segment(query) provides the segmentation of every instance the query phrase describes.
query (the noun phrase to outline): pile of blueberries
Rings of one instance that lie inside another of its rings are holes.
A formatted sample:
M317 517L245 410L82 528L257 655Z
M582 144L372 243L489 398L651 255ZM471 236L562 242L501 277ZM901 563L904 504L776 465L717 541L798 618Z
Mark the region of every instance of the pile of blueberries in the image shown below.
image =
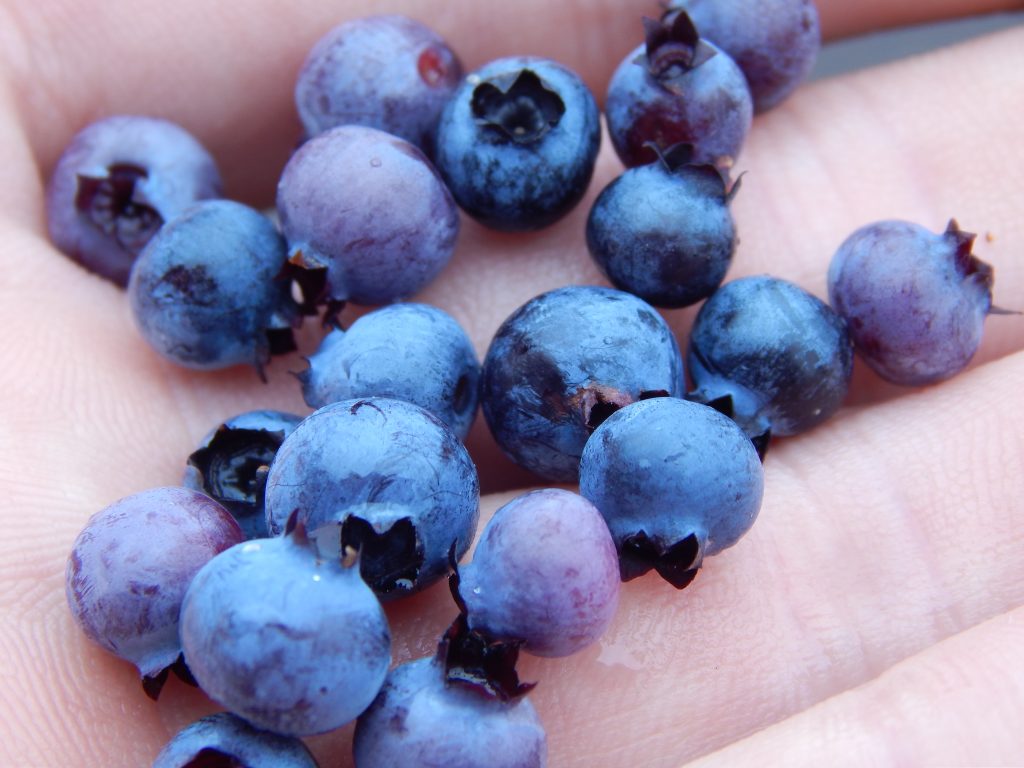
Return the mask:
M772 438L808 431L839 409L849 386L854 348L881 377L917 386L952 376L970 361L991 308L992 269L971 254L972 237L953 222L939 235L907 222L883 221L859 229L838 249L828 273L830 306L788 281L764 275L723 283L737 243L729 204L740 188L732 170L754 114L777 105L808 75L820 45L816 10L808 0L676 0L659 20L644 19L646 40L620 64L609 85L604 120L625 171L597 196L586 224L587 248L613 287L567 286L533 298L500 325L481 366L463 329L441 309L404 301L437 276L454 251L462 210L494 230L527 231L551 225L580 202L590 182L602 132L597 102L576 73L551 60L523 57L497 60L466 76L444 40L415 20L393 16L363 18L332 29L311 51L297 80L296 102L306 135L278 182L277 218L221 198L218 168L195 139L169 122L131 115L107 118L78 133L56 166L47 200L52 241L80 264L125 287L139 330L159 355L197 370L252 364L261 375L273 355L295 350L294 330L306 315L320 315L330 329L299 379L311 416L253 410L214 429L188 459L182 487L154 489L120 500L93 516L74 544L67 568L67 598L77 622L92 640L139 667L145 691L155 699L170 672L194 683L229 711L188 726L160 753L154 766L313 766L315 761L298 737L331 731L355 719L356 766L544 766L546 735L515 671L518 652L564 657L596 642L614 617L621 582L654 571L680 590L693 580L704 559L734 544L752 526L762 501L764 456ZM552 487L523 494L497 511L465 564L479 519L479 482L464 440L480 405L496 441L513 460L546 481L578 484L579 494ZM381 603L402 598L447 578L459 614L432 656L391 669L391 636ZM700 303L685 359L671 330L657 310ZM337 317L346 302L379 307L342 330Z

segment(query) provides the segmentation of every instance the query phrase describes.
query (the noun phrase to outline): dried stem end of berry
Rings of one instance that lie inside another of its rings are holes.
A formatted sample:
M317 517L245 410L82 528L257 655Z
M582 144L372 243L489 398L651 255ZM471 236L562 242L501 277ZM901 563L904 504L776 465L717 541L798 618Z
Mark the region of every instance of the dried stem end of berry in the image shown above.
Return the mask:
M666 545L659 540L648 536L646 532L642 530L623 539L619 550L620 574L623 581L628 581L645 574L653 569L664 579L678 589L683 589L693 581L702 563L703 557L703 543L696 534L692 534L677 542Z
M527 694L536 683L520 683L515 667L518 658L521 641L503 641L491 639L482 633L470 629L465 614L461 612L439 643L437 657L442 664L445 672L446 684L457 685L485 696L503 701L510 701ZM457 578L452 591L457 591Z
M104 173L92 175L79 174L75 205L77 210L86 217L100 230L114 238L124 249L137 254L163 224L163 218L146 198L139 185L147 178L146 170L133 164L113 164Z
M530 69L523 69L514 74L514 80L511 74L480 83L474 90L471 103L472 112L478 124L493 129L505 138L517 144L529 144L537 142L552 128L558 124L565 112L565 104L556 92L546 87L540 77Z
M701 39L695 26L689 16L681 11L676 14L664 16L660 21L645 17L643 21L645 32L645 53L636 61L648 70L649 74L663 86L671 89L673 81L706 62L716 54L716 50Z

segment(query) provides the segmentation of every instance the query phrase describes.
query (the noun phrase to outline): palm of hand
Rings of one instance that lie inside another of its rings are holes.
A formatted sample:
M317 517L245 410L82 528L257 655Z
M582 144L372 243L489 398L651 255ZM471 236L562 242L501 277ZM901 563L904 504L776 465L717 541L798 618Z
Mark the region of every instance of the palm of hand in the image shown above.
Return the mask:
M1024 417L1017 406L1024 375L1020 318L995 318L970 372L922 392L895 390L859 368L847 408L814 433L774 445L767 459L765 501L758 524L741 544L710 561L692 586L680 594L652 576L625 585L619 616L601 644L567 660L524 660L522 678L541 681L533 696L549 731L552 766L675 765L724 748L720 761L809 762L822 753L856 755L855 762L1020 760L1024 743L1005 726L1024 703L1022 538L1016 519L1023 495ZM134 670L90 645L70 621L61 586L69 545L89 514L125 494L178 481L183 458L210 427L232 413L261 406L306 411L288 370L302 367L297 358L274 362L268 387L246 370L200 375L165 365L140 341L119 291L72 266L47 244L42 216L42 180L71 132L89 119L118 111L169 115L196 132L222 161L231 193L265 204L296 132L290 81L310 43L339 17L321 9L257 14L183 7L179 22L191 37L172 38L156 4L150 14L132 5L129 30L121 16L55 0L40 8L8 3L0 124L6 182L0 190L1 312L7 332L0 423L6 501L0 636L7 677L0 703L8 727L0 749L2 764L142 765L175 730L212 707L197 693L171 685L157 707L141 696ZM1022 29L950 51L806 87L782 108L758 118L738 167L749 172L733 208L743 240L729 277L768 271L823 295L827 260L846 234L867 221L900 216L938 228L954 213L963 225L995 233L975 251L997 268L996 303L1021 309L1024 190L1020 176L1019 124L1008 116L1024 114ZM536 236L493 235L467 220L455 261L419 299L447 308L464 324L481 353L503 317L531 296L562 284L599 282L581 239L589 200L620 170L606 143L589 197L566 221ZM472 68L495 55L528 51L554 56L580 71L599 95L612 68L638 36L637 16L657 8L587 3L552 11L550 25L525 21L522 9L466 7L435 21ZM398 661L428 653L455 611L443 585L390 610ZM487 514L531 481L497 453L480 418L469 443L482 475ZM822 0L825 32L892 21L867 8L860 19ZM348 765L346 730L311 741L327 764ZM684 340L693 309L666 314ZM311 350L318 331L307 329L303 349ZM482 29L502 29L501 41L480 35Z

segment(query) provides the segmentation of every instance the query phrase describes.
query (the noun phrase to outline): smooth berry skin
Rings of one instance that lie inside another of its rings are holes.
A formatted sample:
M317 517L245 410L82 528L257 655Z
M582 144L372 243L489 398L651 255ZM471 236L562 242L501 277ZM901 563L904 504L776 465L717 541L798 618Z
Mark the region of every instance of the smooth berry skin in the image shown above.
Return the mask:
M409 765L425 768L543 768L547 765L547 736L534 707L525 697L507 702L446 682L442 664L434 658L424 658L400 665L391 672L374 703L357 721L353 746L355 768L404 768Z
M722 49L735 61L745 76L752 95L755 113L765 112L785 100L811 74L822 44L818 12L812 0L675 0L669 7L669 13L680 8L687 12L702 36Z
M961 231L953 220L944 233L933 233L919 225L904 221L881 221L858 229L838 249L831 262L828 275L830 303L846 319L856 349L862 359L885 380L914 387L947 379L965 368L981 343L984 321L992 307L993 269L970 253L975 235Z
M234 714L222 712L202 718L179 731L157 756L151 768L317 768L317 763L309 751L299 739L272 733L255 728Z
M163 227L140 255L134 267L127 291L137 327L150 346L165 358L183 366L199 370L221 369L247 363L260 371L274 353L293 350L292 326L298 322L297 308L291 297L289 281L277 279L286 261L286 245L269 219L254 209L229 200L199 202Z
M181 606L180 636L185 661L203 691L215 701L259 728L285 735L309 735L330 731L355 719L370 704L383 683L390 663L390 631L380 603L360 577L358 567L343 565L340 558L321 556L300 529L282 537L244 542L218 555L197 573ZM337 533L329 530L323 536L336 539Z
M769 435L790 436L802 433L822 423L838 410L848 391L852 369L853 350L845 321L827 304L793 283L769 276L753 276L727 282L701 307L691 332L687 363L695 389L687 397L725 409L754 439L763 440Z
M328 130L307 142L288 160L277 189L277 206L292 263L308 270L323 270L326 283L321 301L339 303L347 301L372 305L389 303L412 295L436 277L451 257L460 227L456 205L438 174L422 152L408 142L376 129L349 125Z
M143 678L156 678L179 658L181 649L178 632L179 611L187 588L198 570L219 553L242 541L242 532L230 513L206 495L185 488L155 488L121 499L92 516L74 542L65 573L65 594L75 621L92 641L135 665Z
M466 78L442 114L438 131L437 166L461 208L485 226L502 231L530 231L547 227L567 214L579 202L589 185L600 144L600 116L594 97L578 75L556 62L536 57L513 57L494 60Z
M729 208L731 197L720 174L710 166L682 165L675 167L664 156L650 164L629 169L606 187L594 202L586 226L586 238L589 252L601 270L616 287L634 294L657 307L676 308L691 305L711 295L722 282L731 263L736 243L735 227Z
M681 573L691 573L675 586L684 587L704 559L734 545L753 525L761 504L764 480L762 466L754 446L735 422L708 406L676 398L658 398L627 406L614 413L598 428L584 449L580 469L580 493L594 504L605 517L620 554L622 578L631 579L660 564L633 549L641 544L665 554L692 537L692 562L679 564Z
M313 46L300 71L295 88L295 102L307 136L311 137L340 125L355 124L376 128L400 137L417 146L429 156L433 153L434 139L441 112L462 79L462 67L456 55L439 35L418 21L400 15L380 15L351 20L332 29Z
M363 575L383 599L394 599L420 590L448 574L451 548L458 559L465 554L475 534L479 513L479 485L475 467L464 445L446 424L419 406L395 399L374 397L343 401L325 406L306 418L281 446L269 473L266 490L267 525L273 536L282 531L293 510L298 510L298 520L312 530L333 522L358 540L344 540L347 545L363 550L360 561Z
M523 650L538 656L561 657L573 654L597 641L611 623L618 604L620 580L617 552L606 522L594 505L580 495L561 489L541 489L520 496L500 508L486 526L470 563L459 568L458 589L470 628L495 639L523 641Z
M306 404L316 409L332 402L368 396L380 396L405 400L428 410L447 424L461 440L466 438L477 410L480 366L471 342L457 321L441 309L424 304L404 303L384 307L360 317L346 330L334 330L325 336L316 352L308 358L309 369L298 374Z
M683 361L672 331L655 309L635 296L615 289L590 286L567 286L535 297L513 313L496 332L484 360L480 402L488 425L499 446L512 460L547 480L573 482L578 478L579 457L590 434L609 413L631 402L661 395L682 396L685 389Z
M94 122L74 136L55 166L45 195L49 236L58 249L89 270L121 286L126 286L132 264L143 247L161 226L198 200L220 197L222 185L217 165L205 148L186 130L168 121L149 117L121 115Z

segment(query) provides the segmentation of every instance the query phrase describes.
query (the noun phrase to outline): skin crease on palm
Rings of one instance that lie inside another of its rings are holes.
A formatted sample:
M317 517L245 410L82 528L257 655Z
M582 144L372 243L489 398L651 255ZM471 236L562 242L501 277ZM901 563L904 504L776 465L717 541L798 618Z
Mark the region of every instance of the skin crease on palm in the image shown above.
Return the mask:
M1019 714L1024 704L1024 417L1024 318L989 317L982 349L962 376L924 390L897 390L858 365L849 402L833 421L804 436L776 443L767 457L765 501L757 524L740 544L709 561L692 586L679 593L652 575L625 585L618 616L602 642L569 659L523 660L521 674L540 683L532 696L548 729L552 767L806 764L1024 763ZM0 542L0 766L145 766L176 729L216 708L198 692L171 681L157 705L143 695L134 669L89 643L73 623L63 595L63 569L72 541L90 514L124 495L179 481L184 459L210 427L245 408L272 407L307 412L290 371L304 366L298 355L272 362L266 386L249 369L207 374L177 369L150 352L133 327L125 296L56 253L44 237L43 182L71 134L93 119L122 111L170 117L194 132L220 160L230 197L270 205L277 175L300 132L290 93L302 57L319 36L342 19L388 9L425 19L452 43L470 70L499 55L528 53L552 56L579 71L600 98L612 69L640 37L639 16L659 11L654 2L353 2L83 3L76 0L3 0L0 15L0 313L5 331L0 381L0 462L5 533ZM979 236L975 252L996 267L995 304L1024 309L1024 154L1019 133L1024 104L1024 27L942 51L806 86L780 108L757 118L737 168L747 172L733 208L742 241L728 278L769 271L824 296L828 259L846 235L873 219L907 218L941 231L951 215ZM585 216L594 195L621 170L606 141L591 190L574 214L550 230L531 235L496 235L466 220L456 256L440 278L417 298L449 310L467 329L480 354L508 312L539 292L565 284L601 282L582 244ZM1021 6L1015 1L820 2L824 33L828 39L901 23ZM389 608L397 661L428 654L455 611L444 585ZM482 475L484 517L533 480L498 455L480 417L468 443ZM324 766L349 766L351 728L309 740ZM695 314L692 309L665 313L683 340ZM305 353L313 351L319 331L310 323L300 339Z

